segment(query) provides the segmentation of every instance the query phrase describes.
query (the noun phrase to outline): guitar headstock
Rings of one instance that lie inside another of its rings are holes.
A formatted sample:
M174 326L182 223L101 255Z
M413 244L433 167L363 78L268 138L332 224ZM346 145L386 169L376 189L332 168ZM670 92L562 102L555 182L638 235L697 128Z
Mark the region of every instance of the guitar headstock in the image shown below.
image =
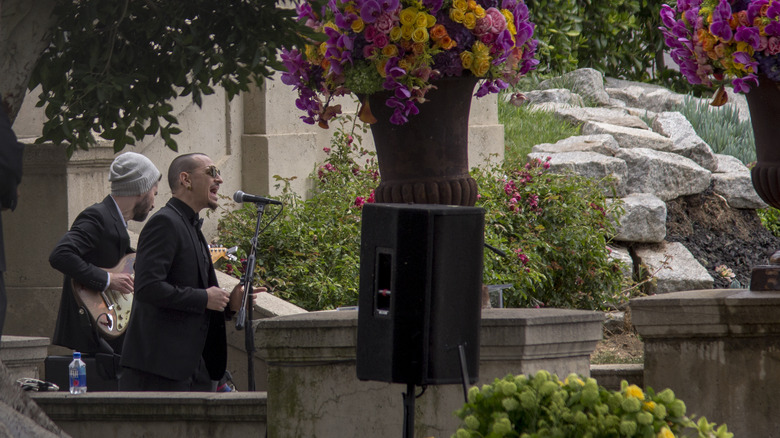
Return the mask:
M237 252L238 247L236 246L228 248L221 246L209 246L209 250L211 255L212 263L215 263L222 258L228 258L228 256L233 254Z

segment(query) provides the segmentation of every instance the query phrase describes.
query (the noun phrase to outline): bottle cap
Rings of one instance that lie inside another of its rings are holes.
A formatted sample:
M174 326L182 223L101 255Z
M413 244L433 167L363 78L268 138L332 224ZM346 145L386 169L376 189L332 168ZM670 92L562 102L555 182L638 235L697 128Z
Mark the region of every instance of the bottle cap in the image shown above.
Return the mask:
M81 358L81 353L77 351L76 350L73 354L73 357L76 358Z

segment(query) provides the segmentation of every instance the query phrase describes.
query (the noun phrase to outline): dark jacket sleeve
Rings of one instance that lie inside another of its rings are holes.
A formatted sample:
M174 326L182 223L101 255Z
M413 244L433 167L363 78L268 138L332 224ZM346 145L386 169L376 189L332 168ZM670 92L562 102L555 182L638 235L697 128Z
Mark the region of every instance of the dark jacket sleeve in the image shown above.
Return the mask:
M105 226L102 221L101 216L94 208L88 208L77 217L71 228L61 239L50 254L49 261L52 267L87 287L93 290L103 291L107 286L108 277L106 271L86 260L92 258L85 255L93 252L101 243L101 239L105 236L104 230ZM113 266L102 266L107 269ZM109 263L115 261L110 259Z
M22 167L23 145L19 143L12 129L10 120L0 104L0 206L3 209L9 208L13 210L16 206L17 198L17 186L20 182L22 177Z

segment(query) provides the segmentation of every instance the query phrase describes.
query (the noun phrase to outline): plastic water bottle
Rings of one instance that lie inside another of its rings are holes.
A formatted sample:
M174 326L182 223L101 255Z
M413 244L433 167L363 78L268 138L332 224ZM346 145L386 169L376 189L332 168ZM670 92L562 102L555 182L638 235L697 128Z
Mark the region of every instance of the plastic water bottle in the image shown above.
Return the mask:
M73 352L73 359L69 366L69 370L70 394L81 394L87 392L86 369L86 365L81 359L81 352Z

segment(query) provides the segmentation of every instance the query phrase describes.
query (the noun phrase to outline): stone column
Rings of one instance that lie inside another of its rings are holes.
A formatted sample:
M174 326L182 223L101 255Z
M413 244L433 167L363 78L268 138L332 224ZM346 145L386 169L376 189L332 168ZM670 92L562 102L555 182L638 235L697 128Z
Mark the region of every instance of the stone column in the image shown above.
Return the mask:
M780 437L780 420L776 414L780 399L780 297L780 292L753 292L741 289L719 289L678 292L634 299L630 304L633 324L645 342L644 384L658 391L669 388L686 403L689 415L704 416L710 421L727 424L730 432L739 437Z
M357 380L355 367L357 330L357 311L322 311L260 320L258 328L258 352L266 361L268 368L268 429L270 438L313 436L324 437L399 437L403 431L403 394L407 385ZM508 374L528 374L544 369L564 377L573 372L589 376L589 356L602 336L602 313L556 309L489 309L482 312L479 384L489 383ZM416 401L415 437L449 437L457 428L460 420L452 414L464 404L463 385L437 385L428 387Z

